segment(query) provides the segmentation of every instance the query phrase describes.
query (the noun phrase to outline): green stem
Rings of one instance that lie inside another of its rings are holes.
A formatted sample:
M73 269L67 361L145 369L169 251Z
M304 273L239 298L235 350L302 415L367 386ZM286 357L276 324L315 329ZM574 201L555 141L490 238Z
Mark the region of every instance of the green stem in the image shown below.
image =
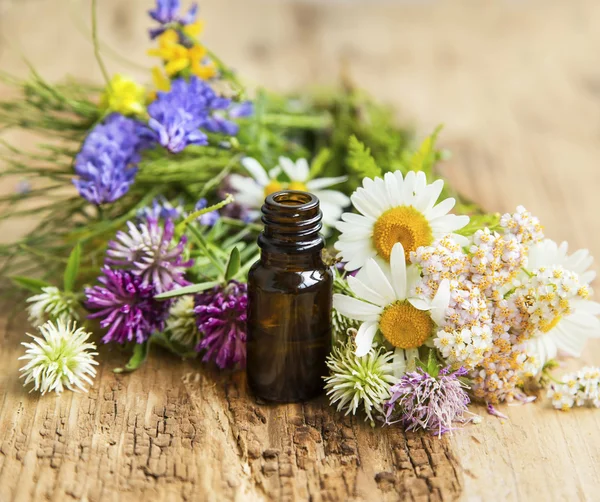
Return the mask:
M97 31L97 0L92 0L91 12L92 26L92 36L95 56L104 78L106 82L108 88L111 89L110 79L109 74L105 66L100 54L100 49Z

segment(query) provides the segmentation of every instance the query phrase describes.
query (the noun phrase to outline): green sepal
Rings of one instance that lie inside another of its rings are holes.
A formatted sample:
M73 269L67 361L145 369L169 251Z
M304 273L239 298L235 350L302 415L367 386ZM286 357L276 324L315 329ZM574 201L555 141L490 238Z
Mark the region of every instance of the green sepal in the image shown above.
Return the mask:
M81 258L81 244L78 242L73 249L68 259L67 265L65 269L64 276L64 291L68 292L73 290L75 283L79 270Z

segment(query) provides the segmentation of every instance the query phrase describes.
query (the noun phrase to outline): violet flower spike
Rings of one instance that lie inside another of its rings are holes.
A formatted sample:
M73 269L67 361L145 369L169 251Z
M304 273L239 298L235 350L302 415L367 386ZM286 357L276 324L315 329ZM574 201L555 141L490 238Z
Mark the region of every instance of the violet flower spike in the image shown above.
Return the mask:
M176 285L182 286L189 285L184 276L188 268L193 265L193 260L184 261L183 257L187 236L182 236L177 242L174 238L175 225L171 219L167 219L163 224L152 218L137 225L128 221L128 232L120 231L116 233L116 240L110 241L106 255L106 264L124 267L142 279L141 283L144 287L152 285L158 294L173 289Z
M112 342L123 343L130 341L141 343L145 342L154 332L163 330L170 305L169 301L159 301L154 299L156 292L152 285L143 285L141 279L130 272L121 270L114 270L105 265L102 270L102 275L97 279L100 284L86 289L85 294L87 298L86 307L93 312L88 317L94 319L100 319L100 326L109 329L103 339L104 343Z
M246 362L247 310L247 285L236 281L230 281L227 285L216 287L211 291L198 295L196 303L197 324L202 337L196 348L197 352L204 351L203 361L214 361L221 369L234 367L237 363L244 368Z
M179 11L181 7L180 0L157 0L156 8L147 12L151 18L158 22L161 26L149 30L151 39L155 38L164 32L170 24L179 24L183 26L194 23L196 20L198 10L198 6L195 2L184 16L179 16Z
M398 383L392 386L390 390L392 396L386 405L385 418L387 425L400 421L408 431L421 429L428 430L439 436L454 429L453 423L471 421L464 416L468 413L469 398L465 390L465 386L458 378L466 374L466 370L461 368L451 373L449 368L442 369L436 379L419 367L416 371L405 374ZM392 420L393 416L399 416L398 420Z

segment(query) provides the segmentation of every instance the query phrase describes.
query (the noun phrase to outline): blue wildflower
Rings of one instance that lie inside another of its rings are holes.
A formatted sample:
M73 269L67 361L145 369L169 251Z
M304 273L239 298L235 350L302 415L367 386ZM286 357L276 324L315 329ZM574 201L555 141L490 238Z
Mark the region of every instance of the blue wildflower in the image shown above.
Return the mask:
M196 20L198 10L198 6L195 2L184 16L179 16L179 11L181 7L180 0L157 0L156 8L148 12L151 18L162 25L157 28L149 29L151 39L154 39L168 29L170 24L178 24L182 26L194 23Z
M152 204L139 210L137 214L137 218L144 220L150 219L159 220L165 220L170 219L175 221L186 215L186 213L183 207L181 198L178 200L175 205L167 200L163 195L153 199Z
M82 196L90 202L97 205L114 201L123 196L127 192L134 181L137 170L134 165L140 161L139 151L149 145L143 138L143 125L136 121L118 114L111 114L103 123L95 126L86 138L79 153L75 159L75 171L79 178L72 181Z
M205 131L232 135L237 133L237 125L218 115L219 111L227 110L231 105L231 100L218 96L210 86L196 76L192 76L189 82L182 78L177 79L172 82L171 90L167 92L158 92L157 99L148 106L150 134L152 138L173 153L179 153L189 145L205 145L209 143Z
M220 216L217 210L212 211L204 214L198 218L198 222L203 225L212 226L216 223ZM201 198L195 205L194 211L197 211L206 208L208 204L206 198Z

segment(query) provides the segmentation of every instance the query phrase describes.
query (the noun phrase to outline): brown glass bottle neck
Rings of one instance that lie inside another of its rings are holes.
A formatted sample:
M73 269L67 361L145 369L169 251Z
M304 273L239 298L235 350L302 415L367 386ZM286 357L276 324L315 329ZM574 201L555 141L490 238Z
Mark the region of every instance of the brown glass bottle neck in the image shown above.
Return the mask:
M308 263L316 257L320 260L320 253L324 246L324 240L320 234L322 214L319 207L319 200L313 195L305 192L295 191L285 191L272 194L267 197L261 211L264 228L258 240L263 255L272 261L295 263ZM284 255L291 255L288 260Z

